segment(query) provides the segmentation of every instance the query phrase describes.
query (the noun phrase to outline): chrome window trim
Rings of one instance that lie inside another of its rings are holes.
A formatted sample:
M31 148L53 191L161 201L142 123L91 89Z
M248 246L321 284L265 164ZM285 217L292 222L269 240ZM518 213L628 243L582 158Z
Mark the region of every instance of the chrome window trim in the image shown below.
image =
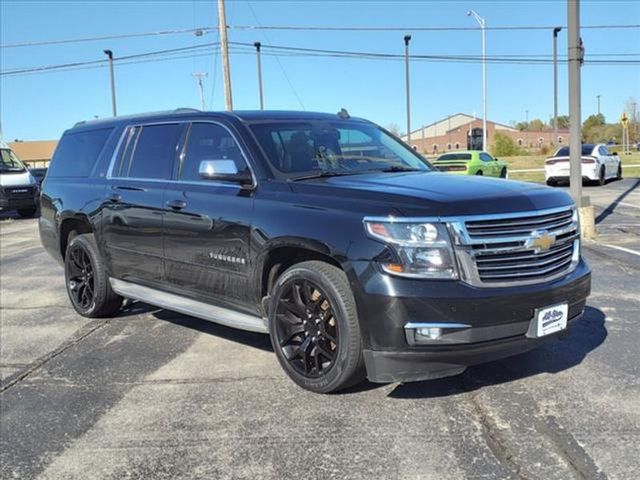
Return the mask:
M247 155L241 143L236 135L225 125L219 121L202 119L195 120L180 120L156 122L152 121L146 122L135 122L127 124L122 131L120 138L112 155L107 172L106 179L111 180L126 180L152 182L174 183L189 185L211 185L235 188L243 188L241 185L231 183L213 180L191 181L183 181L179 179L161 179L113 176L113 170L123 141L127 133L133 128L138 127L162 125L172 124L189 125L196 123L204 123L218 125L226 130L236 143L244 161L249 169L252 179L251 189L256 188L258 184L256 175ZM185 146L187 145L185 138Z

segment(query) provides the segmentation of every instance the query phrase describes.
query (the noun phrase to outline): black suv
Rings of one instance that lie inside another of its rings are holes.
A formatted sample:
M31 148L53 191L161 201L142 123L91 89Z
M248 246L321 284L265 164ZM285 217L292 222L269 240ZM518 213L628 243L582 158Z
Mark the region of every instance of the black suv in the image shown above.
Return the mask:
M116 315L125 297L237 328L269 334L279 362L294 382L314 392L332 392L367 378L374 382L415 381L454 375L474 364L520 353L561 334L581 317L590 288L590 269L581 257L578 216L573 203L565 193L533 184L478 177L466 178L438 172L421 156L385 130L368 121L351 117L344 111L336 115L304 112L221 112L177 111L79 123L63 134L42 187L40 230L43 246L64 264L68 294L75 309L82 315L92 317Z

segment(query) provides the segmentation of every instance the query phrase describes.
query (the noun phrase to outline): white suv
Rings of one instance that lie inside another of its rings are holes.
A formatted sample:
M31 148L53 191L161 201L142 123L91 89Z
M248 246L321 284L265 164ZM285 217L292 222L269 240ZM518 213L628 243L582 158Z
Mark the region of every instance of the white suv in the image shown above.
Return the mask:
M583 181L591 181L596 182L600 185L604 185L608 179L618 179L622 178L621 160L615 152L611 153L605 144L584 144L581 151L582 163L582 177ZM554 186L563 181L568 182L570 174L569 159L569 147L566 146L561 148L551 157L546 160L545 165L545 178L548 185Z

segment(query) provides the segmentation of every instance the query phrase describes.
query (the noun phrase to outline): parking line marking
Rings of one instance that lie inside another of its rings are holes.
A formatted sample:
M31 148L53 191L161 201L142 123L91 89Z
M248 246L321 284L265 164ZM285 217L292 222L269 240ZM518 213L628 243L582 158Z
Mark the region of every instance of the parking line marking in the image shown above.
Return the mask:
M616 202L620 205L626 206L627 207L640 208L640 206L623 202Z
M623 247L612 245L602 243L598 244L604 246L614 249L618 250L635 255L640 256L640 252L630 249Z

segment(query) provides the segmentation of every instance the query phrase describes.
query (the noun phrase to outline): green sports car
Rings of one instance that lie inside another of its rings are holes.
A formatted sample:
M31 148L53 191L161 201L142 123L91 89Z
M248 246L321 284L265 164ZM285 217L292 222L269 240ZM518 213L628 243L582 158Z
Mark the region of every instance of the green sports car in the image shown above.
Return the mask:
M494 177L507 178L507 166L506 162L500 160L483 151L460 151L443 154L439 156L433 164L439 170L447 173L473 175L481 175Z

